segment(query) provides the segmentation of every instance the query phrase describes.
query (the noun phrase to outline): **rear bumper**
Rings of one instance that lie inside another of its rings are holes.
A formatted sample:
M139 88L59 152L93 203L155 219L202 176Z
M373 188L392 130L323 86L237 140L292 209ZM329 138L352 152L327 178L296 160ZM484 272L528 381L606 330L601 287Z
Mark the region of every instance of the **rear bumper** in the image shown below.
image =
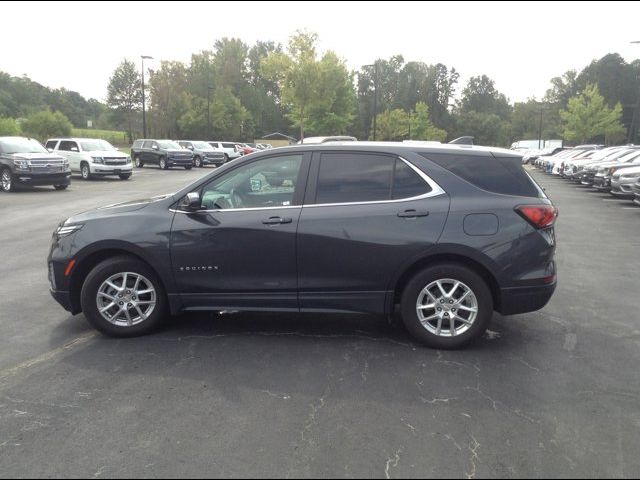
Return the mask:
M43 174L17 173L13 175L14 182L18 185L40 186L49 185L69 185L71 182L71 172L65 172L67 173Z
M500 289L500 307L498 311L503 315L510 315L526 313L536 311L542 309L549 301L553 295L557 285L556 280L553 283L537 286L506 288Z

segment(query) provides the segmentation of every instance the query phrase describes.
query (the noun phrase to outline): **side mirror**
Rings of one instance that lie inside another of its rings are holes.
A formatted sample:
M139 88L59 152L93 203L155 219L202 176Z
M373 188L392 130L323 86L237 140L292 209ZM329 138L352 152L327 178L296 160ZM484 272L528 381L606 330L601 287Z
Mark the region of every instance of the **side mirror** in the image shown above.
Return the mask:
M76 147L71 147L70 151L75 152L79 152L79 149Z
M194 150L194 147L190 145L187 147L187 148L192 151Z
M52 148L47 148L48 152L53 153L54 149Z
M189 192L184 198L181 203L181 208L186 211L193 212L200 210L201 206L201 201L199 192Z
M160 148L156 145L154 145L153 144L152 149L157 150Z

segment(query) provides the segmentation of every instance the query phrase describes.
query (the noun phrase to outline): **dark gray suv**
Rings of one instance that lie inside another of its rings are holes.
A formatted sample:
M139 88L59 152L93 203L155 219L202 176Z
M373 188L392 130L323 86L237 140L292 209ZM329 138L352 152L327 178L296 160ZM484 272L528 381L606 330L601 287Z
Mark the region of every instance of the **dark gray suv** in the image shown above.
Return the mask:
M495 310L505 315L534 311L546 305L556 286L554 225L558 210L521 166L521 157L505 150L447 145L421 146L404 144L351 142L343 144L296 146L261 152L223 166L177 193L103 208L68 218L55 231L48 261L52 294L63 307L75 314L82 311L95 328L113 336L133 336L151 331L168 312L215 310L364 313L389 316L399 309L407 329L424 344L438 348L459 348L484 333Z

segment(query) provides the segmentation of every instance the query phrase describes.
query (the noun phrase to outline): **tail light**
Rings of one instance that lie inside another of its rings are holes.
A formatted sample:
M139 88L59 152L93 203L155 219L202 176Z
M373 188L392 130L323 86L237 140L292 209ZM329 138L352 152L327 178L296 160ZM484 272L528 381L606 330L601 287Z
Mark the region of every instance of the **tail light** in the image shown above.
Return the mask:
M558 215L558 209L551 205L525 205L516 207L515 211L532 225L535 229L542 229L550 227L554 224Z

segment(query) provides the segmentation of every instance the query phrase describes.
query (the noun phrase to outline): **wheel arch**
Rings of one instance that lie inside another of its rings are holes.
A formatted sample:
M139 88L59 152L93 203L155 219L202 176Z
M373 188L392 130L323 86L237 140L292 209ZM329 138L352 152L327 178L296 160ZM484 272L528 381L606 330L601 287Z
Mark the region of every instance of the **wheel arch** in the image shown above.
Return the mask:
M403 268L394 281L391 290L393 294L390 299L389 311L393 311L396 304L400 303L400 298L404 289L410 280L420 271L435 264L446 263L456 263L472 270L483 278L487 284L491 292L495 310L500 310L501 306L500 284L498 278L492 273L489 259L481 259L477 256L463 251L441 250L439 251L433 251L415 260Z
M117 246L111 246L95 249L76 257L76 263L71 275L69 286L70 297L72 309L72 313L76 314L82 312L81 302L80 298L83 284L91 271L96 265L105 260L116 257L129 257L143 263L155 273L160 283L165 296L166 296L169 303L170 298L168 286L163 276L154 265L154 262L142 255L124 246L119 245Z

